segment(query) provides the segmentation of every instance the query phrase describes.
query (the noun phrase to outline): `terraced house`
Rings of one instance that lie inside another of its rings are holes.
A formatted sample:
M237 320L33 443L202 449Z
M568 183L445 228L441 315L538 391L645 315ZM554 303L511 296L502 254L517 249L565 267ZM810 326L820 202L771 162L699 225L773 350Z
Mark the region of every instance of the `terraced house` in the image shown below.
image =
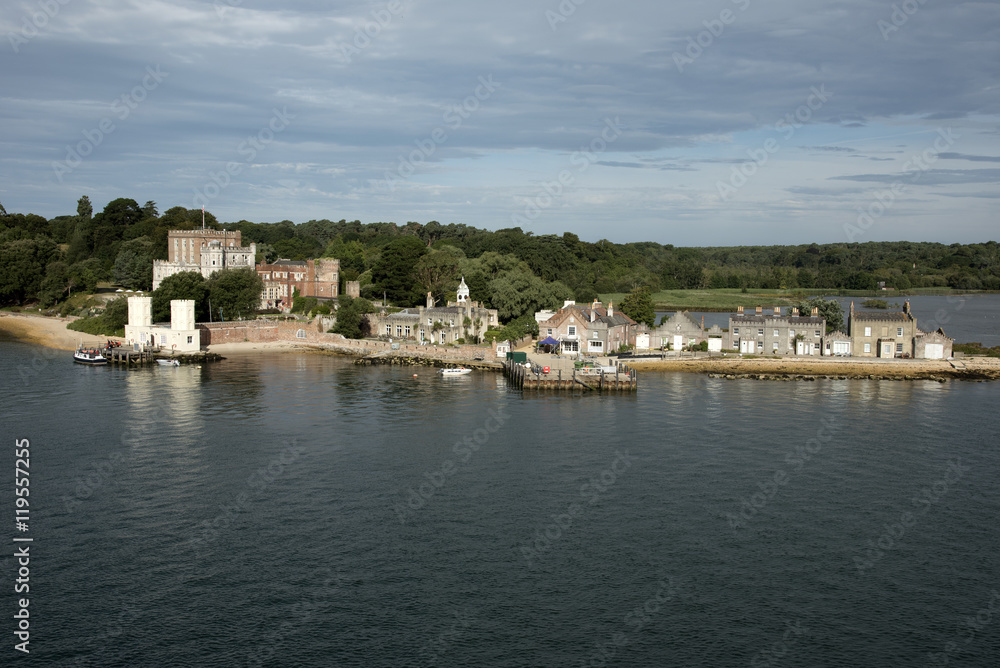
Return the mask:
M849 320L850 326L849 331L853 356L862 357L938 359L952 357L953 339L947 337L942 329L930 333L921 331L907 301L904 305L902 311L855 311L853 301L850 308Z
M826 320L818 315L818 309L814 308L810 316L800 316L797 308L792 308L790 314L783 315L780 307L773 307L771 314L764 314L762 307L757 306L755 315L745 314L742 307L729 319L729 331L724 340L724 347L744 353L779 355L820 356L823 351L823 339L826 329Z

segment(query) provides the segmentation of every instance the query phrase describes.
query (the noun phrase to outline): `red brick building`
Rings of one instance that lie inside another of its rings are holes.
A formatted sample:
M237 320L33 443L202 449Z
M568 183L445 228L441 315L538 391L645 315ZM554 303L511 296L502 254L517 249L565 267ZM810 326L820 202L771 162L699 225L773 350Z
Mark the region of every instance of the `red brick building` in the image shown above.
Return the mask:
M258 264L256 270L264 284L261 302L262 308L276 308L286 312L291 309L293 297L296 289L303 297L314 297L321 300L328 300L337 298L339 294L339 259L321 258L316 260L296 261L280 259L271 264Z

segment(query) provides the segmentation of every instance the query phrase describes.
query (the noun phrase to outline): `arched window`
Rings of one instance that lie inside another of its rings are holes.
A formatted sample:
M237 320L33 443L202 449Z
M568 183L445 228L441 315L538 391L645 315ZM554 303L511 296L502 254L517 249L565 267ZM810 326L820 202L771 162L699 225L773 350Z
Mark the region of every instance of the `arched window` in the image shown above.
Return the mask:
M296 337L300 339L305 339L306 337L306 333L304 329L298 329L296 333Z

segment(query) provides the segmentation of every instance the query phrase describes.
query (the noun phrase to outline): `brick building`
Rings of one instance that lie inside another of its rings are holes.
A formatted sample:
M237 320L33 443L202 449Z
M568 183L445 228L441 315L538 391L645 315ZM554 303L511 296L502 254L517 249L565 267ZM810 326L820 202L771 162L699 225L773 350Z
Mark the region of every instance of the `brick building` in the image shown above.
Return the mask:
M253 242L249 247L241 247L241 231L201 229L199 230L172 230L168 232L168 257L167 261L153 260L153 290L157 289L162 281L169 276L185 271L198 271L206 278L219 269L253 267L255 262L256 246Z
M262 309L275 308L288 312L291 308L295 289L302 297L314 297L321 300L337 299L339 292L339 259L321 258L315 260L299 261L280 259L271 264L258 264L256 270L264 284L261 302Z

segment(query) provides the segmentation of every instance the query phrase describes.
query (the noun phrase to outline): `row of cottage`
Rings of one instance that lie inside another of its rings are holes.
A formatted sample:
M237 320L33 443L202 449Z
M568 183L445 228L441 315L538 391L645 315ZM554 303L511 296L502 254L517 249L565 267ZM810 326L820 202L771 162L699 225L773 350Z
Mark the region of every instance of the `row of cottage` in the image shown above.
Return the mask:
M765 314L761 306L751 315L741 309L730 316L728 331L716 326L707 329L685 312L675 313L654 329L640 324L623 314L596 301L588 306L567 302L560 310L535 313L541 339L566 354L604 354L628 347L638 350L679 349L706 341L710 351L727 349L747 353L774 355L834 355L868 357L950 358L953 341L940 330L930 333L919 330L907 302L902 312L874 311L855 311L852 302L847 332L826 332L826 322L815 309L807 316L793 308L784 314L779 306ZM222 268L254 267L264 282L261 307L289 311L294 294L331 300L339 297L339 260L326 258L304 261L279 260L274 263L255 265L256 244L242 247L240 230L175 230L168 233L168 261L154 261L154 290L165 277L184 271L198 271L205 277ZM497 312L470 300L469 290L463 279L458 289L456 301L437 307L429 294L426 306L389 313L385 311L368 316L368 335L440 343L479 338L499 325ZM347 294L356 298L360 292L357 281L345 284Z
M687 312L677 312L652 329L615 310L610 302L606 307L596 301L588 306L567 302L557 311L542 311L536 314L540 340L566 354L604 354L628 346L638 351L666 349L678 350L707 341L709 351L733 350L741 353L775 355L942 359L952 356L953 341L940 329L934 332L920 331L907 301L902 311L856 311L852 302L848 319L848 332L826 332L826 321L814 307L810 315L800 314L795 307L783 313L780 306L766 312L758 306L754 314L746 313L742 307L729 317L729 328L725 331L717 325L707 329Z

